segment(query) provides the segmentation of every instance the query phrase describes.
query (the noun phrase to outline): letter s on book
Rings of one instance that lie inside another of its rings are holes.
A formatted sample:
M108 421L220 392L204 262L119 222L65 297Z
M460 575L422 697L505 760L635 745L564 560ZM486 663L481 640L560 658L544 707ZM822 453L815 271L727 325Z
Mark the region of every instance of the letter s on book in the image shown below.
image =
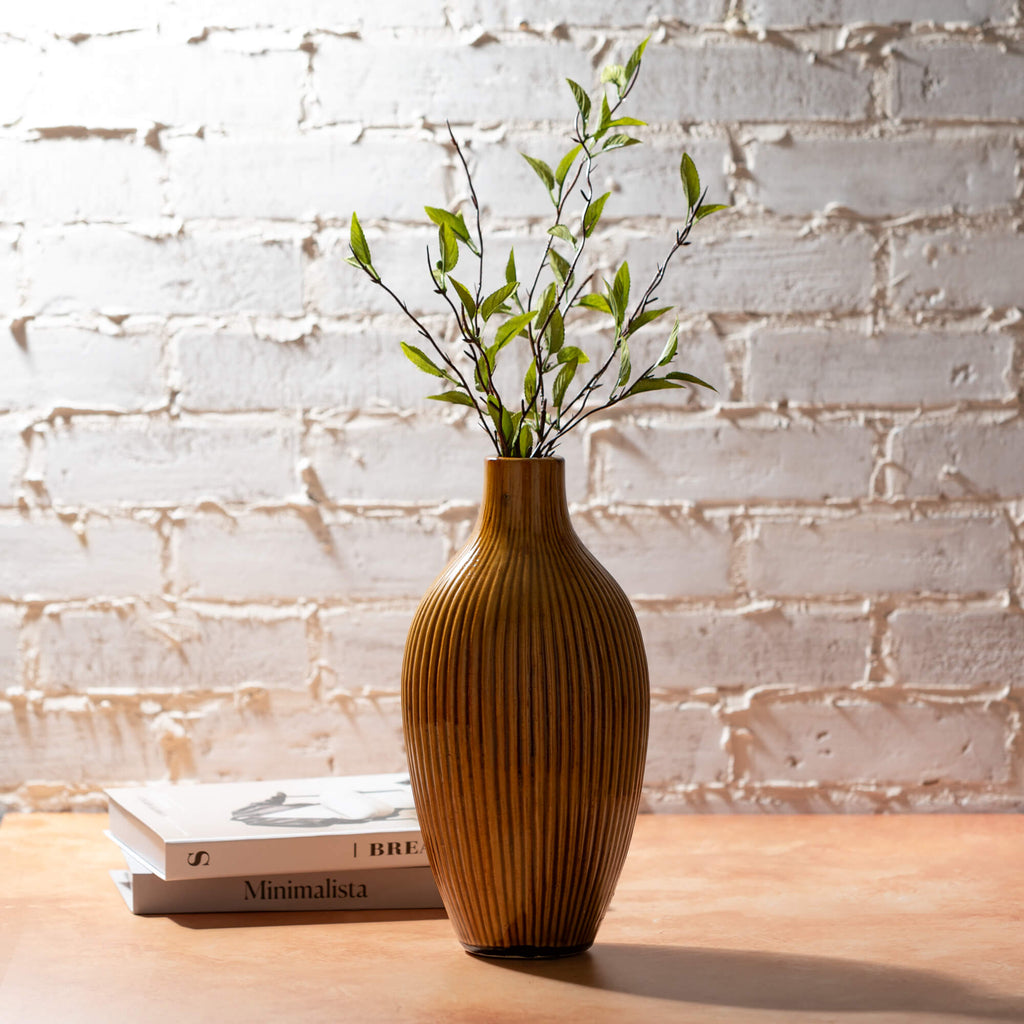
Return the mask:
M210 864L210 857L208 852L204 850L199 850L189 854L186 859L189 866L193 867L206 866Z

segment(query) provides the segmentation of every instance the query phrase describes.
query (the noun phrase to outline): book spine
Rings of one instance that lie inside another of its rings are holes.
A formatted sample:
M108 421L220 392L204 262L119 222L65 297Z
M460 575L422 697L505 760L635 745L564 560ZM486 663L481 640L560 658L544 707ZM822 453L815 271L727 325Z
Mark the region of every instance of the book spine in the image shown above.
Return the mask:
M358 835L310 836L269 839L224 840L213 842L175 842L167 844L163 875L168 882L204 878L241 876L258 872L265 875L382 868L427 867L428 863L426 851L420 832L416 830Z
M123 872L115 881L121 889L129 888L124 899L135 914L274 911L416 909L439 908L443 905L429 868L407 868L394 870L216 878L193 881L168 882L148 873Z

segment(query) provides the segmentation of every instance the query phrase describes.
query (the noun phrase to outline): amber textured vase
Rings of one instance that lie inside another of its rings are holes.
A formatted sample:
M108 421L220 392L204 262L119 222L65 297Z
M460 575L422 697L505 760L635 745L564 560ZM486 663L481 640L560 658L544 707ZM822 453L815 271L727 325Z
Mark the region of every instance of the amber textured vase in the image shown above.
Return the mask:
M430 588L418 607L406 644L402 684L404 730L416 804L432 868L459 939L470 953L492 956L557 958L589 948L610 900L628 848L640 796L649 718L649 683L643 643L635 615L623 591L583 545L572 528L566 500L562 459L487 459L483 500L472 536Z

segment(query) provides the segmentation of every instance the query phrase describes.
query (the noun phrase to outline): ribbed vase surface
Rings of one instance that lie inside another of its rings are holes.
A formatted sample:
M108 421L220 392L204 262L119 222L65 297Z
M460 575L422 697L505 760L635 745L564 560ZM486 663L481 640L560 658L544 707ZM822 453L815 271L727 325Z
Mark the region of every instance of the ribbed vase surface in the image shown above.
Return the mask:
M638 624L625 594L577 538L568 516L562 459L487 459L483 499L472 537L428 590L418 608L406 643L402 684L404 730L417 809L434 874L460 940L469 952L491 956L551 957L575 954L590 946L610 900L628 848L640 796L649 718L649 688L646 660Z

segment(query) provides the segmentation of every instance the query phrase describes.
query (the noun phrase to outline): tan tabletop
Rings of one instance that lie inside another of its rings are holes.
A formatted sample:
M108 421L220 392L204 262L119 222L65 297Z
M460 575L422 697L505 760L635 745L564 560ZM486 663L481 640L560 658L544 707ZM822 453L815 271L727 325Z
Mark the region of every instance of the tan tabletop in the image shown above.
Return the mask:
M147 1024L238 1021L439 1022L771 1022L1024 1021L1024 816L787 817L641 817L620 886L592 952L571 960L541 963L480 961L462 952L442 912L265 913L136 917L128 912L107 873L121 857L101 834L107 819L98 815L7 815L0 826L0 1020L5 1024L90 1022Z

